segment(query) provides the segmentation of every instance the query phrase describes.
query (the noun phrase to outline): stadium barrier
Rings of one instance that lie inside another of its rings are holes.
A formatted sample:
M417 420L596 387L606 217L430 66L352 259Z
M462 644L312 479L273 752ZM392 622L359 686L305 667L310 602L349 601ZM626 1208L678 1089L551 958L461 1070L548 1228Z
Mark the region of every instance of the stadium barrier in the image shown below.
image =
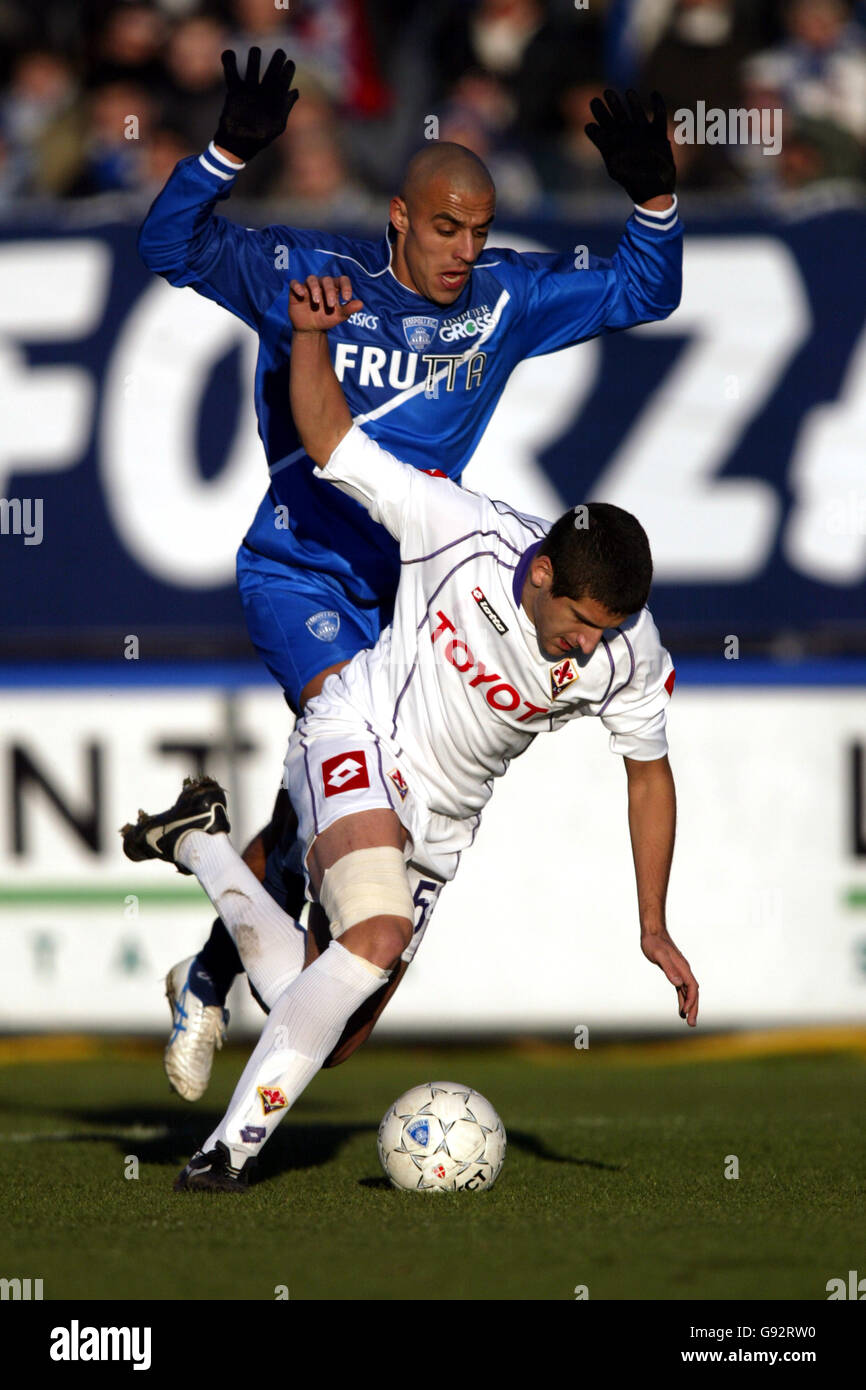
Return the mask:
M168 1023L161 982L168 968L200 945L214 916L196 884L160 863L129 864L116 829L142 806L153 812L172 802L183 775L201 762L228 786L236 846L268 818L292 720L277 690L248 672L204 669L107 684L86 671L74 687L61 669L56 687L18 671L0 691L0 1018L4 1030L162 1031ZM861 689L866 668L804 667L797 685L785 669L744 665L724 684L715 663L682 662L670 711L671 760L678 786L678 840L669 899L669 925L702 985L702 1028L840 1022L861 1019L866 988L866 730ZM641 955L626 811L626 780L598 722L586 719L534 743L497 787L476 840L442 899L415 962L378 1028L382 1035L540 1032L568 1038L581 1026L600 1031L682 1031L672 988ZM260 1015L243 984L232 997L235 1036L259 1026Z

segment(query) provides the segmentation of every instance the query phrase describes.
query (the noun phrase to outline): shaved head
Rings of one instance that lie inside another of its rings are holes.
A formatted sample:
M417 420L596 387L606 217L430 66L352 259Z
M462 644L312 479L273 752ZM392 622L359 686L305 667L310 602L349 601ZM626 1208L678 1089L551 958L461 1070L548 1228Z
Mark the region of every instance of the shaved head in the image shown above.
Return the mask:
M481 160L465 146L450 142L432 142L417 152L409 162L400 193L391 199L390 216L395 233L392 270L397 280L414 292L442 306L455 303L467 288L473 266L484 247L495 212L495 189L491 175Z
M441 181L473 197L482 197L496 194L492 178L483 162L468 148L452 142L432 142L417 152L411 159L406 170L401 190L402 199L410 206L429 189L431 183Z

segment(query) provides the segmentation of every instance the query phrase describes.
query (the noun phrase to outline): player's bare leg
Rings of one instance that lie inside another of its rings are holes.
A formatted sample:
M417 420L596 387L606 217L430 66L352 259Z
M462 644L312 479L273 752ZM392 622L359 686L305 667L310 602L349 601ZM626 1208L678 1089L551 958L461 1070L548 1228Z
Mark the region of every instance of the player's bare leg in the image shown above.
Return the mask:
M394 812L378 809L351 815L332 825L313 844L308 859L311 884L328 912L336 939L289 985L271 1009L260 1040L240 1080L225 1116L178 1178L176 1189L243 1190L256 1155L281 1119L336 1047L353 1015L385 984L413 936L414 908L403 853L407 835ZM379 900L386 910L366 914L366 904Z
M166 994L172 1018L172 1030L164 1052L164 1068L171 1088L185 1100L195 1101L205 1093L210 1079L215 1051L222 1047L230 1017L225 1004L234 979L244 970L233 939L220 918L215 919L207 942L196 955L174 964L166 978ZM298 824L285 790L277 795L270 822L247 845L241 856L259 882L265 882L268 856L277 843L286 843ZM285 893L279 903L292 917L298 917L306 895L303 874L283 874ZM301 708L320 691L326 678L348 664L343 660L324 669L307 683L300 695Z

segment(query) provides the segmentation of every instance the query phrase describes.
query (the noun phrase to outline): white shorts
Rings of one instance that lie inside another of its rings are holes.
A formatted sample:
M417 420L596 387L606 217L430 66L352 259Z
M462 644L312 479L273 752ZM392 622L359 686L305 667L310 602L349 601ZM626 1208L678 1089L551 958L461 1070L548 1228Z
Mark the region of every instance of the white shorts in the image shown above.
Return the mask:
M298 832L305 860L314 839L342 817L374 809L392 809L410 836L405 858L445 882L455 876L461 852L473 841L480 816L460 821L431 811L410 763L363 722L317 715L300 720L290 739L285 762L284 783L300 823Z
M413 937L401 958L409 962L418 948L442 887L455 876L461 852L473 839L479 817L463 822L431 812L412 786L413 773L403 758L396 758L386 742L365 725L352 721L319 717L300 720L290 738L283 780L298 818L298 838L302 847L308 893L311 897L306 863L311 845L318 835L345 816L375 809L392 809L411 837L404 851L410 888L416 907Z

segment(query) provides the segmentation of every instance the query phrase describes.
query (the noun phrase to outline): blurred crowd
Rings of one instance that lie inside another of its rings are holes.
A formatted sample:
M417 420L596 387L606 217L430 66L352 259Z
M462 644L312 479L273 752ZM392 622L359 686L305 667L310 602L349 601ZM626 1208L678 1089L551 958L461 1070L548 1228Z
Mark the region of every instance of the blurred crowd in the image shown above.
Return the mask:
M770 201L818 185L866 191L866 0L111 0L0 0L0 207L16 206L23 198L83 198L112 193L154 197L178 159L202 151L215 131L223 98L222 49L261 47L264 63L278 46L296 60L301 95L284 137L252 162L242 181L244 198L288 199L310 220L367 218L394 189L407 156L429 138L456 140L475 150L491 167L502 205L516 212L548 212L611 187L597 151L584 134L591 98L608 85L662 91L672 121L680 108L782 110L782 147L770 158L754 146L675 144L681 187Z

